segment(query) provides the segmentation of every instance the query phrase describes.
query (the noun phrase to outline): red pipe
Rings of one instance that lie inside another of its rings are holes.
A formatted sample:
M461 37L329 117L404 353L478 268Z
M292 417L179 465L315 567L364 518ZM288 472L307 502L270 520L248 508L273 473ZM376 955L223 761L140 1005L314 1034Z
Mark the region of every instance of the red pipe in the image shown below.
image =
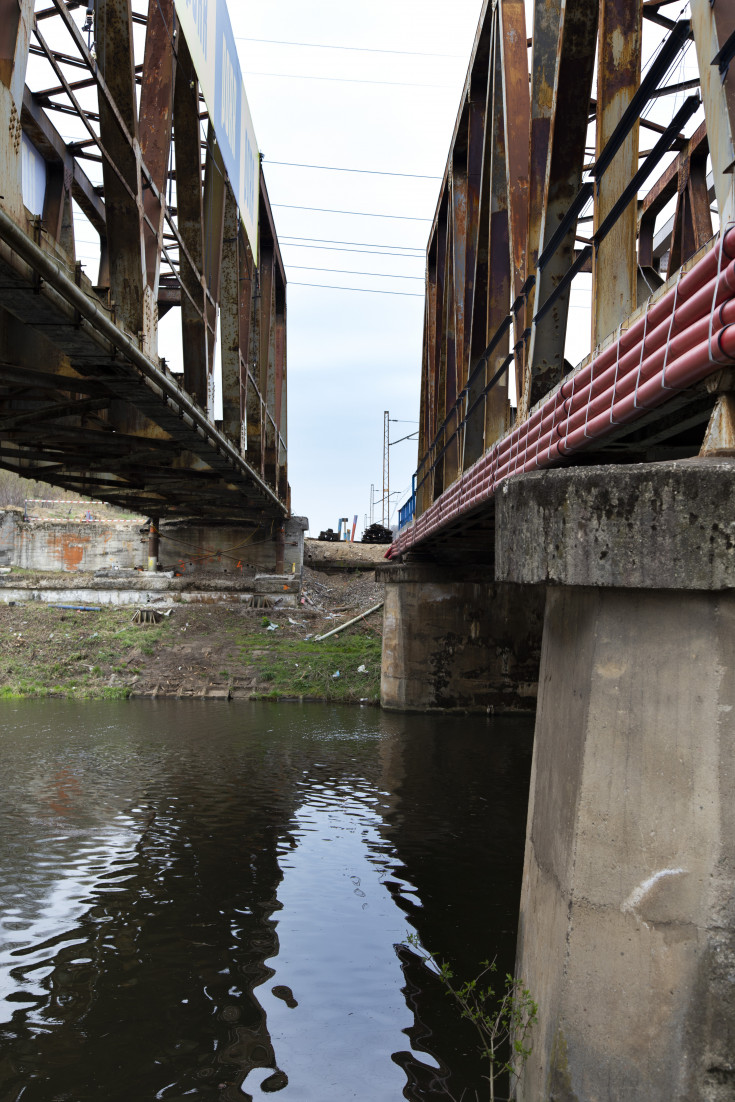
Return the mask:
M715 368L735 362L735 326L731 324L723 329L710 341L706 339L684 353L676 360L667 366L665 381L662 370L638 389L637 406L634 401L635 395L629 394L614 406L612 412L615 423L626 423L645 413L647 408L653 408L668 400L667 388L681 390L693 385L708 375ZM586 427L569 434L567 442L560 450L560 454L569 454L588 440L604 433L610 425L609 414L599 415L588 422Z
M605 370L596 372L591 380L585 385L576 377L574 381L573 394L570 381L563 382L561 390L572 402L571 409L576 409L586 402L590 387L594 395L602 392L606 387L608 381L613 379L617 370L619 376L626 373L632 364L637 368L640 361L642 344L647 355L664 346L669 340L692 329L698 321L705 319L708 324L714 301L715 308L730 299L735 291L735 262L723 274L715 295L715 281L711 281L685 304L653 329L647 329L645 341L641 340L618 358ZM594 361L593 368L597 366L598 361Z
M671 364L685 353L709 338L710 319L705 317L672 339L669 344L659 348L641 362L633 362L625 373L621 372L616 381L614 371L609 375L608 385L591 399L589 390L587 396L588 400L584 407L573 412L568 411L567 424L569 431L576 428L586 420L611 407L612 397L621 398L628 394L650 378L662 370L664 363ZM720 306L712 320L712 339L725 326L735 322L735 300L731 299Z
M523 424L517 426L482 457L399 538L394 546L397 553L442 527L444 519L492 496L504 479L512 474L544 467L587 446L594 439L604 436L615 425L628 423L666 401L671 391L695 385L718 367L735 362L735 262L735 227L727 231L714 248L611 344L558 388ZM720 269L720 249L728 262Z
M701 317L698 324L691 324L704 305L711 305L716 286L713 279L672 317L665 319L652 331L646 333L645 341L646 351L654 353L641 361L641 341L607 369L593 376L586 386L576 387L579 381L593 372L600 362L600 356L570 380L564 382L557 393L563 395L566 388L569 395L563 403L567 416L576 411L578 416L569 420L569 429L608 406L612 389L623 394L632 383L624 381L630 375L647 379L664 358L674 360L683 350L696 344L709 329L709 316ZM511 453L503 465L503 471L535 435L534 446L538 448L548 445L546 438L550 432L559 435L561 424L567 432L567 417L559 419L559 402L549 399L539 410L498 444L498 456L501 460ZM721 302L725 294L735 292L735 262L720 275L715 302ZM713 332L735 319L727 299L713 317ZM668 355L665 350L670 332L676 335L670 340ZM655 350L659 350L659 358L655 358ZM533 433L540 424L540 433ZM617 343L611 348L616 354ZM590 402L591 394L597 401Z

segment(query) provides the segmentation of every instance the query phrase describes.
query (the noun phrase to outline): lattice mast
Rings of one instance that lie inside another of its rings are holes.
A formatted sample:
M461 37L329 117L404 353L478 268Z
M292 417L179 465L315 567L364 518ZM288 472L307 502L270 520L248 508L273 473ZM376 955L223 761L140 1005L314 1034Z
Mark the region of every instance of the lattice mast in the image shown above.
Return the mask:
M390 519L390 498L389 475L389 411L384 411L384 443L383 466L383 515L382 522L384 527L389 527Z

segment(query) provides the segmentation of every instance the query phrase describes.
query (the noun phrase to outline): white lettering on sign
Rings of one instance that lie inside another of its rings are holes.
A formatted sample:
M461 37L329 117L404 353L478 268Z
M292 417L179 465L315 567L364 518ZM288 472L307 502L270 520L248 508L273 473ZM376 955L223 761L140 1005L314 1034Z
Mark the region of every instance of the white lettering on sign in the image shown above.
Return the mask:
M222 45L222 70L221 77L222 85L221 108L221 119L232 150L236 149L237 143L237 83L236 72L228 50L226 40L223 36Z
M187 7L190 9L201 44L205 59L207 55L207 31L206 0L186 0Z
M254 218L255 198L255 161L249 133L245 131L245 166L244 197L246 206L252 218Z

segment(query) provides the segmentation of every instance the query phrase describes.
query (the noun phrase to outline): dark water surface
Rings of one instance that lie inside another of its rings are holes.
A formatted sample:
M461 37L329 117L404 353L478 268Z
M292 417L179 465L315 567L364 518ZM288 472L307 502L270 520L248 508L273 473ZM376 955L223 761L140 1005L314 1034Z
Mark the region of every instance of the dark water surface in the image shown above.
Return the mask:
M526 720L394 716L370 709L325 706L175 702L80 703L33 701L3 704L0 810L0 1102L147 1102L190 1098L237 1102L277 1092L284 1102L382 1102L487 1096L473 1038L438 982L412 951L394 947L412 931L465 978L476 973L479 961L497 954L500 970L513 967L532 729Z

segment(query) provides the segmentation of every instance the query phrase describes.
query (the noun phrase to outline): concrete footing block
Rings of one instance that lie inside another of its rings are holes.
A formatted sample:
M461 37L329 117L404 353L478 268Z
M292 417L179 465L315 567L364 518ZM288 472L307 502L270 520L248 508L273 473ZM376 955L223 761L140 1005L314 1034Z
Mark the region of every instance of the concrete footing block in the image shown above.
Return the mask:
M535 711L544 599L544 588L496 584L487 573L419 565L386 565L375 572L385 586L381 688L381 704L385 709L405 711L531 712Z

